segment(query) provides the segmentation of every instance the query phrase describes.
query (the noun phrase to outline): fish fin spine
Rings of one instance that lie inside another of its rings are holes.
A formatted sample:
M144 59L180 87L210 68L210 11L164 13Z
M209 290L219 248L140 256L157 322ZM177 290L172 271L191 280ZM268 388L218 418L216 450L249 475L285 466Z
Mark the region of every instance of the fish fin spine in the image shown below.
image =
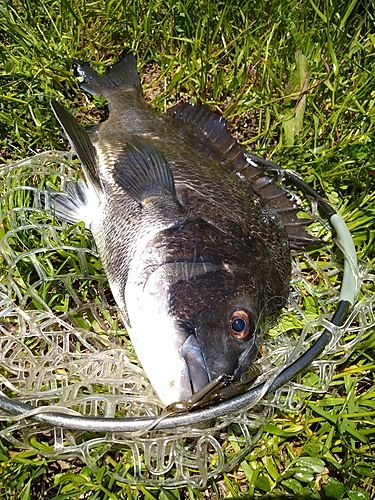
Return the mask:
M84 79L80 84L81 88L93 95L102 95L106 96L112 93L114 89L120 88L124 90L136 90L141 92L141 86L135 58L133 54L129 53L124 56L121 60L108 68L105 74L99 74L92 68L88 62L73 60L73 68L76 76Z
M250 184L255 191L268 201L280 218L288 235L291 247L297 249L313 246L321 245L322 241L305 232L306 220L298 218L297 213L300 209L287 195L287 190L275 182L275 177L267 174L261 163L261 158L259 163L246 156L246 148L238 143L228 130L226 120L222 117L208 109L187 103L181 103L171 108L166 114L172 123L184 123L190 134L201 139L203 135L214 156L220 155L226 161L223 166L239 176L244 182Z
M240 145L232 135L227 127L227 121L221 116L205 108L187 103L183 103L172 107L167 113L167 117L173 122L182 122L190 128L191 133L196 136L203 134L206 140L210 143L212 148L220 152L228 160L236 164L238 160L241 166L243 162L243 157L246 150L244 146Z

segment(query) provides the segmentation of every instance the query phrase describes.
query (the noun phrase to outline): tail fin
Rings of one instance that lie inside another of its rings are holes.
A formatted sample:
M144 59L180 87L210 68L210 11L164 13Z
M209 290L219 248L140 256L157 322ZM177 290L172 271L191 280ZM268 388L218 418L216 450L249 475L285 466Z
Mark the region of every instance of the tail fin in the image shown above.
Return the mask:
M108 68L105 74L101 75L91 68L89 63L77 60L73 60L73 68L76 76L83 78L83 81L80 85L81 88L93 95L104 95L105 98L116 89L120 88L124 90L141 92L141 86L134 55L130 53L125 55L123 59Z

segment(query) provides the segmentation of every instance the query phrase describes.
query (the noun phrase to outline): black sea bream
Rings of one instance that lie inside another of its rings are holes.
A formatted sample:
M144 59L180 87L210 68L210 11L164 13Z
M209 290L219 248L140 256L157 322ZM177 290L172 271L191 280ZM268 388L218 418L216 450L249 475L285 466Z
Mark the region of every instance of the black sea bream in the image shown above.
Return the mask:
M245 151L230 135L224 119L206 109L188 104L180 104L170 109L166 116L158 115L143 99L134 56L130 54L100 76L86 63L75 61L74 66L77 75L83 78L82 88L92 94L102 94L107 99L110 113L109 119L85 131L55 100L50 104L81 162L87 182L68 183L66 194L51 193L51 206L57 217L72 222L83 221L93 235L113 294L141 364L163 403L185 400L216 377L226 374L228 380L238 380L255 359L265 331L278 315L287 300L291 268L290 247L307 244L311 240L296 217L295 209L281 188L246 156Z

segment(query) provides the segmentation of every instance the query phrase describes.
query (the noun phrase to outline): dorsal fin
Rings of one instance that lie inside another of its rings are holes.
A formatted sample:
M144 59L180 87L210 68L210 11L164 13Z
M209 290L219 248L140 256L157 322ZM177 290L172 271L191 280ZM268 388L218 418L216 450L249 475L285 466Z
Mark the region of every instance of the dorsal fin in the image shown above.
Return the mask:
M311 220L297 218L297 212L301 210L291 199L286 196L286 190L276 183L274 177L266 174L262 166L246 156L246 150L244 146L240 145L227 128L227 123L224 118L205 108L184 103L172 107L167 114L169 120L183 126L183 133L195 139L195 144L206 153L208 148L211 156L219 160L226 159L225 166L238 175L266 199L278 214L283 223L289 237L291 248L299 249L311 245L318 245L323 242L306 232L305 227Z
M190 129L190 133L199 138L203 135L208 142L231 162L239 167L243 165L243 157L246 151L244 146L241 146L231 134L227 127L227 122L224 118L205 108L186 103L182 103L175 106L168 110L167 117L172 121L182 122Z

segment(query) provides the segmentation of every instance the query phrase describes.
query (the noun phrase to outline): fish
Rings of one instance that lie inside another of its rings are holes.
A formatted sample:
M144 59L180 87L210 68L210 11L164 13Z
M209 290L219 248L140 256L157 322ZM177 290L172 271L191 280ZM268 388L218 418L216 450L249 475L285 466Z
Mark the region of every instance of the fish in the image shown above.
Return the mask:
M231 382L238 380L255 361L266 332L277 319L288 298L291 272L291 248L300 248L316 242L305 230L306 220L298 219L296 206L272 175L267 174L232 136L224 118L206 108L186 103L179 103L162 115L147 104L143 97L135 56L131 52L100 75L86 62L74 60L73 67L82 89L92 95L103 95L108 102L109 118L85 130L57 100L50 100L53 112L81 163L84 179L68 182L65 193L50 191L48 208L59 219L72 223L83 221L93 236L110 287L140 363L164 406L180 401L186 401L216 378L225 376Z

